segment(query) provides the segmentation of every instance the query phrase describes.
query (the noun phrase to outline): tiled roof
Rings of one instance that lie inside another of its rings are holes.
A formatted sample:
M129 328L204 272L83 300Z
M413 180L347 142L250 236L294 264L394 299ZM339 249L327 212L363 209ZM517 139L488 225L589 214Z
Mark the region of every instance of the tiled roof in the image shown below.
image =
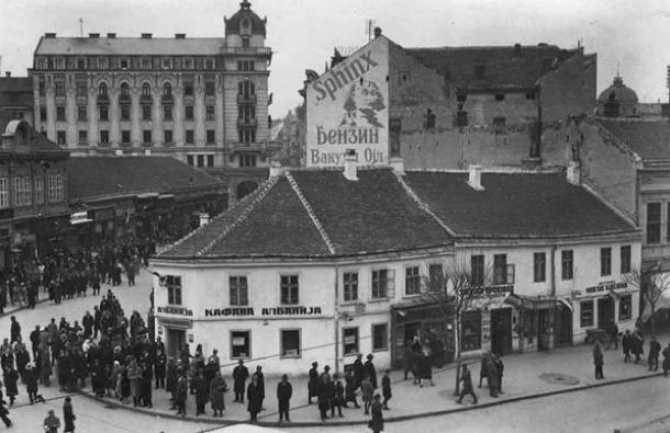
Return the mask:
M0 108L4 106L18 107L32 107L34 103L33 86L33 82L32 78L26 77L4 77L0 79Z
M406 52L427 66L436 70L459 88L465 90L519 88L531 88L536 84L537 80L551 70L562 61L576 52L564 50L554 45L539 45L537 46L461 47L420 48L405 48ZM483 77L479 78L474 70L476 66L483 66Z
M108 195L150 193L173 193L185 190L200 188L222 186L221 181L195 168L169 157L150 156L120 157L70 157L67 164L68 174L68 193L71 201L88 199Z
M28 155L47 156L50 158L63 159L69 157L69 152L48 139L43 135L39 133L25 120L11 120L7 125L5 131L2 131L3 140L12 140L13 144L11 147L3 148L0 152L17 155Z
M622 143L640 156L644 160L666 160L670 159L670 125L666 119L654 121L632 120L614 120L598 119L597 123L616 138Z
M124 37L108 38L102 37L98 38L80 37L58 37L50 38L42 37L39 42L34 55L149 55L153 56L168 55L218 55L225 42L225 38L187 38L183 39L169 38L153 38L149 39Z
M575 237L627 232L635 232L635 228L582 187L569 184L564 173L482 173L481 182L484 189L480 191L473 189L468 183L468 173L440 172L419 172L407 171L405 181L442 221L454 232L456 237L473 238L544 238Z

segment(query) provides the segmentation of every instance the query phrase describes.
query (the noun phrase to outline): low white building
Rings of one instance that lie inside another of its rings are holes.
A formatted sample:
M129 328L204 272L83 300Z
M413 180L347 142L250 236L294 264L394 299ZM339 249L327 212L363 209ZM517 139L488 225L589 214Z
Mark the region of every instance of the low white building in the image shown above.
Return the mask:
M405 343L416 335L429 340L434 363L449 361L454 354L453 314L427 294L430 284L463 263L478 281L482 292L463 315L461 346L464 351L492 348L497 351L541 349L582 341L587 329L609 325L611 319L625 327L632 326L638 310L638 290L626 285L625 271L640 266L640 236L637 229L580 186L571 185L562 173L486 173L469 180L467 172L403 172L401 168L356 169L353 164L342 169L275 171L267 182L239 204L186 237L151 261L158 275L155 286L156 333L166 341L168 353L174 357L184 343L201 344L206 355L217 348L223 365L232 365L239 359L261 363L268 374L305 374L314 360L340 371L353 362L357 353L372 354L378 369L401 364Z

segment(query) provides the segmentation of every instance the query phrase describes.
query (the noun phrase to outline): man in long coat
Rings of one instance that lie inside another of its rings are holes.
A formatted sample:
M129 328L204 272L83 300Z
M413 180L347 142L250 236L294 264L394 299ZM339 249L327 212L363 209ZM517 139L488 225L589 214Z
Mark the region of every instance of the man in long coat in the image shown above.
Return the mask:
M375 367L372 361L373 357L372 353L367 355L367 360L364 365L364 375L367 375L370 379L370 381L374 389L378 389L377 375Z
M258 383L258 376L254 375L251 382L247 388L247 393L248 405L247 409L250 414L250 421L255 423L257 420L257 414L260 412L261 408L262 401L260 389Z
M283 373L281 382L278 383L277 388L278 409L279 413L279 423L281 423L284 418L290 423L289 411L290 407L290 400L292 396L292 386L290 382L288 382L288 376Z
M221 375L220 371L217 371L214 378L212 380L210 386L210 392L211 404L213 412L215 417L218 416L222 417L225 409L224 393L227 389L227 385L225 381Z
M319 380L318 363L313 361L312 367L309 371L308 390L308 404L312 404L312 397L316 397L319 384Z
M238 364L233 371L234 386L235 398L235 402L244 403L245 383L249 375L248 369L244 364L243 360L240 359Z
M73 411L73 407L71 403L71 397L66 397L63 406L64 431L64 433L74 433L75 427L74 421L77 419Z
M265 397L265 386L264 375L262 372L262 366L258 365L256 371L253 375L257 377L257 382L259 390L261 410L265 410L263 406L263 402Z

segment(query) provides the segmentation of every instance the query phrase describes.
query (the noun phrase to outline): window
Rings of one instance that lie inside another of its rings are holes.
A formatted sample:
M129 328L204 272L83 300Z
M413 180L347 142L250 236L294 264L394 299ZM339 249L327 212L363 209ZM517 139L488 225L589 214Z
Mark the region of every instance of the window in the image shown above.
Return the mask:
M126 121L130 120L131 112L131 106L128 104L123 104L120 106L121 110L121 120Z
M87 121L87 107L85 106L79 106L78 105L77 110L78 121L82 121L83 122Z
M505 134L506 132L506 118L504 117L494 117L493 120L493 130L495 134Z
M471 258L471 283L473 287L482 287L484 284L484 255L472 255Z
M248 37L244 37L242 40L242 47L245 48L250 48L250 41Z
M100 143L103 144L108 144L109 142L109 131L105 130L101 131L100 132Z
M190 105L186 105L188 106L185 106L185 120L193 120L194 118L194 107Z
M631 246L622 246L620 251L621 269L621 274L631 273Z
M632 295L622 295L619 301L619 320L626 320L632 318Z
M238 94L242 96L248 97L255 94L255 84L249 81L242 81L238 83Z
M109 67L109 59L106 57L101 57L98 59L98 63L99 69L108 69Z
M109 119L109 109L108 105L104 104L100 104L102 105L99 105L99 120L104 121L108 121Z
M84 82L78 82L76 85L76 96L79 97L87 97L87 93L88 89L87 88L87 84Z
M474 70L475 78L478 79L484 79L485 77L485 66L483 65L476 65L474 66Z
M171 130L165 130L164 133L164 140L165 144L172 144L173 142L173 131Z
M121 59L120 64L121 69L124 70L125 70L129 68L129 60L127 59Z
M194 164L194 156L192 155L187 155L187 164L191 166L195 165Z
M461 324L461 351L467 351L476 350L481 348L481 312L478 310L474 310L470 311L465 311L462 313Z
M152 62L151 58L142 58L141 61L141 69L147 70L152 69Z
M142 120L149 121L152 119L152 105L144 104L146 105L142 105Z
M41 108L40 106L40 119L42 122L46 122L47 118L47 112L46 107L42 106Z
M372 324L372 352L384 351L388 351L388 324L384 323L385 324Z
M372 272L372 291L371 295L373 299L393 297L394 284L395 280L394 270L380 269Z
M206 156L207 162L207 167L214 167L214 155L208 155Z
M214 144L215 142L215 130L210 129L206 131L206 143L209 144Z
M508 277L508 272L507 259L506 254L498 254L494 256L494 282L493 280L494 285L500 285L509 284Z
M163 97L166 98L172 98L172 88L170 83L165 83L163 87Z
M241 71L254 71L255 69L255 62L252 60L239 60L237 63L238 70Z
M47 199L49 203L57 203L62 202L64 198L63 189L63 179L61 174L50 174L47 178Z
M144 144L148 144L152 143L152 131L150 130L144 130L143 133L143 142Z
M162 68L163 69L167 70L172 69L172 59L170 58L163 58L161 62Z
M81 144L87 144L88 138L88 131L86 130L79 130L78 133L78 143Z
M65 107L63 106L57 106L56 109L56 120L59 121L65 121L66 119L66 114Z
M210 121L215 119L215 107L212 105L207 105L206 108L206 120L210 120Z
M505 100L505 94L495 94L495 101L496 101L500 102Z
M354 301L358 300L358 272L345 272L343 275L343 293L345 302L350 301Z
M10 208L9 191L9 183L8 178L0 178L0 208Z
M46 94L46 85L43 77L41 77L38 84L38 88L39 96L44 97Z
M166 121L170 121L173 119L172 112L172 105L164 105L163 108L164 120Z
M55 86L54 93L55 91L55 96L59 97L60 96L64 96L66 95L65 88L65 83L62 81L57 81L55 82Z
M248 291L247 276L230 276L229 280L230 306L244 306L248 305Z
M420 294L421 290L419 267L409 267L405 269L406 273L405 284L405 295L413 295Z
M294 305L299 303L299 275L282 275L280 279L280 284L281 304L288 305Z
M128 83L124 82L123 82L120 87L120 96L122 100L129 100L130 98L130 91Z
M205 60L205 69L210 70L211 70L215 69L215 63L214 59L209 58Z
M250 154L240 154L239 157L239 166L242 167L256 167L256 155Z
M186 69L190 70L193 69L193 59L191 58L187 58L183 59L183 68Z
M141 96L145 98L151 98L151 87L149 83L143 83L142 88L142 92Z
M55 69L66 69L65 65L66 65L65 59L61 57L57 57L55 60Z
M186 130L186 143L189 144L194 144L194 130Z
M647 243L652 244L660 242L661 234L661 203L647 203Z
M581 328L593 326L594 322L594 303L593 299L588 301L584 301L580 302L580 324Z
M343 355L353 355L359 353L359 331L357 327L353 328L343 328Z
M44 178L41 176L36 176L34 180L34 195L35 203L39 204L43 204L45 199L44 188ZM2 193L0 191L0 207L2 207L1 200L2 202L1 195ZM0 186L1 189L1 183Z
M255 143L256 133L255 129L239 129L238 131L239 141L242 143Z
M200 168L204 167L204 155L197 155L196 159L197 161L197 162L196 166Z
M168 293L168 304L173 305L182 305L182 282L180 276L176 276L168 275L166 278L166 285Z
M561 252L562 274L562 280L569 280L573 279L573 250L565 250Z
M17 177L13 179L14 195L14 206L27 206L32 205L32 186L30 177Z
M607 276L611 275L611 262L612 258L611 253L611 248L601 248L601 276Z
M281 357L301 357L301 345L300 330L296 329L292 329L288 330L280 330L281 352Z
M534 282L546 282L546 253L534 253Z
M250 331L231 331L231 359L246 358L251 358L250 343Z
M446 282L444 276L444 270L442 264L429 264L429 277L430 291L435 292L442 292L446 287Z
M194 92L194 87L192 82L188 82L184 83L184 95L187 96L193 96Z
M436 114L431 110L433 109L427 108L427 111L424 117L424 127L427 129L431 129L435 128L436 118Z
M65 145L66 143L66 132L64 131L57 131L57 144L61 145Z
M214 82L212 81L208 81L206 82L205 83L205 94L208 96L213 96L215 93L215 89Z
M122 143L127 144L129 144L131 140L131 132L128 130L122 130L121 133L121 139Z
M100 83L99 87L98 92L99 97L106 98L108 97L108 88L106 84L107 83L102 82L104 83Z

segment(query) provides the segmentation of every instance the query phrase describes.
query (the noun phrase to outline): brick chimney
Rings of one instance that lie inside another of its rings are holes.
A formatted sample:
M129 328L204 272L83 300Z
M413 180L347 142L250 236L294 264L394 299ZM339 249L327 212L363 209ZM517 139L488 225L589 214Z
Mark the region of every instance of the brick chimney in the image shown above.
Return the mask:
M581 173L580 166L579 162L575 161L570 161L569 165L567 169L567 179L570 184L575 185L581 185Z
M468 184L474 189L480 191L484 189L481 183L481 166L477 164L470 164L469 167L469 177Z

